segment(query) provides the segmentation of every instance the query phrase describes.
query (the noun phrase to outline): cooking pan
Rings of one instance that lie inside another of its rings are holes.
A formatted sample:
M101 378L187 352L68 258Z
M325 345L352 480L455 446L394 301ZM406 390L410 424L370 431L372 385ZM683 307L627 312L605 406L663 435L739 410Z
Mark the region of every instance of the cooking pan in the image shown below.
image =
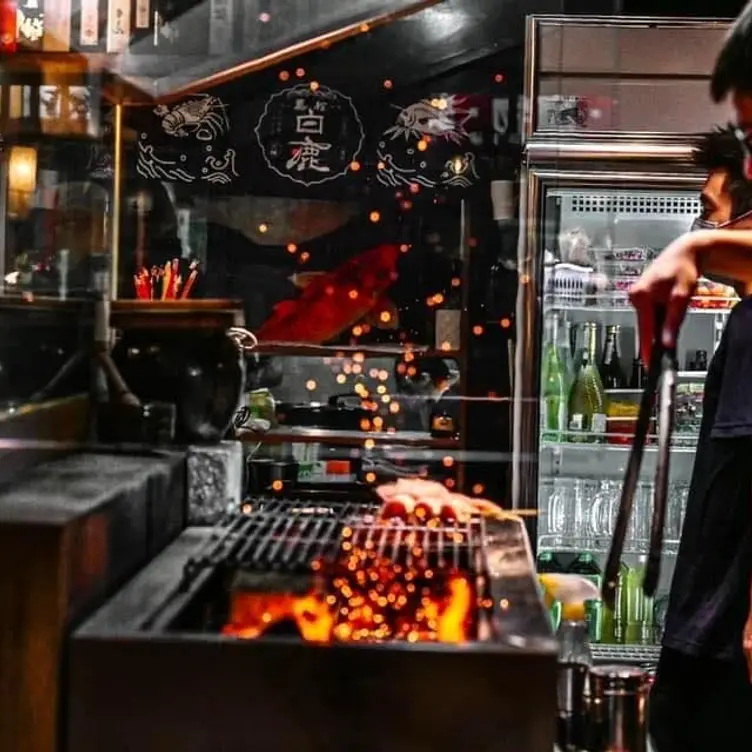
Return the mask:
M372 413L362 406L362 399L359 395L352 393L334 395L325 403L281 403L277 405L277 418L280 425L341 430L349 430L358 431L363 430L363 423L371 419Z

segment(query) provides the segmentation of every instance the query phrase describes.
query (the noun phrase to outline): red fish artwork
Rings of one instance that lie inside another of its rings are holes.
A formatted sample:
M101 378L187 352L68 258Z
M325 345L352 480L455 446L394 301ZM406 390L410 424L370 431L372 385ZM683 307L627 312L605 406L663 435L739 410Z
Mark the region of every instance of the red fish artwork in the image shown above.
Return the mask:
M303 290L297 298L280 302L275 306L271 315L256 334L260 342L293 342L311 344L323 344L332 340L345 330L361 322L386 329L398 327L398 314L393 302L386 298L386 292L397 278L398 245L382 245L350 259L331 272L318 272L296 275L292 281Z

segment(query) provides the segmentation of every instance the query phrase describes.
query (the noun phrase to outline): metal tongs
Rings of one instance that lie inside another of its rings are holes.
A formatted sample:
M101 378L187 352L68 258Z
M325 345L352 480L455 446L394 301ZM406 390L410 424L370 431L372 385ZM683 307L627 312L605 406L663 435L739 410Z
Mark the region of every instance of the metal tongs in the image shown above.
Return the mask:
M671 440L674 429L674 414L678 368L675 348L668 349L663 346L660 337L666 312L661 309L656 311L655 330L660 336L653 344L651 360L642 397L631 451L628 462L615 526L605 570L602 588L602 599L609 608L614 608L624 543L632 512L654 400L656 393L658 398L657 424L658 438L657 462L654 483L652 516L649 551L643 579L643 593L650 598L654 595L659 581L666 511L669 474Z

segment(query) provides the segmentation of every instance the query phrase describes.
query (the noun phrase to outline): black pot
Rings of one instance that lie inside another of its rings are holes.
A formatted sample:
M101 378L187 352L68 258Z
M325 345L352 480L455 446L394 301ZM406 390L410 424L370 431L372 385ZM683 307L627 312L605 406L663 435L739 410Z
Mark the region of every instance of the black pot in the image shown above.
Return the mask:
M113 358L130 389L144 402L173 402L176 406L176 440L180 443L214 443L223 439L231 424L243 391L245 372L244 359L240 348L224 331L195 329L153 330L132 329L124 331L113 351Z
M358 431L362 430L362 422L371 419L373 413L361 406L362 398L355 394L333 395L326 404L318 403L299 404L281 403L276 406L277 419L281 425L341 430L349 430Z
M294 487L298 480L299 464L293 460L280 460L269 458L248 458L247 463L247 471L246 494L262 494L271 491L278 493L288 491Z

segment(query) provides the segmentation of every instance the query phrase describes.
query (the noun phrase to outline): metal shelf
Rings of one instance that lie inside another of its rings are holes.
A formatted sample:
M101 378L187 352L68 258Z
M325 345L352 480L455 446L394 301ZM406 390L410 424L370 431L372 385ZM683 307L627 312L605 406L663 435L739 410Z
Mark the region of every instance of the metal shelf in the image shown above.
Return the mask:
M238 432L238 438L245 442L256 442L268 444L295 443L317 443L356 447L374 445L414 446L437 449L454 449L460 447L459 438L432 438L429 433L417 431L379 432L367 432L351 430L337 430L318 428L296 427L291 426L272 430L266 433L260 433L241 428Z
M645 664L653 665L658 663L661 649L659 645L625 645L598 644L590 646L594 663L614 663Z
M566 304L556 303L547 296L545 302L545 312L568 312L612 314L631 317L635 315L635 311L631 306L603 305L586 305ZM727 308L694 308L690 307L687 311L687 316L696 315L704 315L713 314L725 316L729 315L733 309L733 305Z
M376 344L368 345L317 345L304 343L286 342L260 342L254 351L260 354L271 355L292 355L318 357L343 358L350 357L357 354L366 357L403 357L409 354L416 357L425 357L455 359L461 357L462 353L456 350L448 350L434 349L418 345L380 345Z
M597 453L602 452L628 453L631 449L631 444L586 443L572 442L547 442L541 441L541 450L549 449L555 452L561 453L570 451L577 452ZM687 444L674 442L671 447L671 453L686 453L695 454L697 449L697 437L686 434ZM645 453L655 453L657 450L657 445L649 445L645 447Z

